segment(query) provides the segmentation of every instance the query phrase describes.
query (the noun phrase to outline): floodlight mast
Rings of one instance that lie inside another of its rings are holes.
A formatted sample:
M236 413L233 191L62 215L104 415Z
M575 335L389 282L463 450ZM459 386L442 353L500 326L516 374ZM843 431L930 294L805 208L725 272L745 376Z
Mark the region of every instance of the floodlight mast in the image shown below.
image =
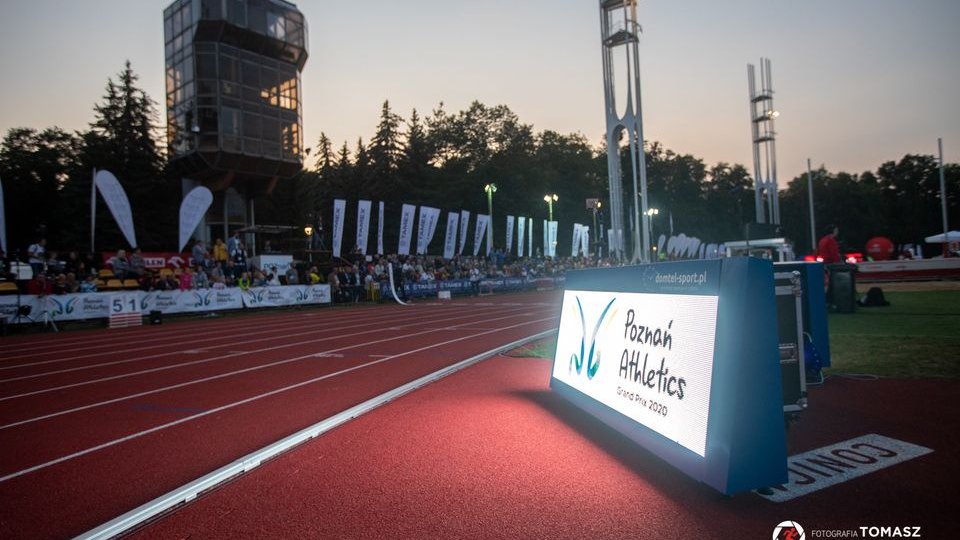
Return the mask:
M771 65L770 59L761 58L760 69L760 89L757 89L755 69L752 64L747 64L754 168L756 222L763 223L780 224L780 214L777 177L774 120L780 113L774 109L773 100Z
M624 240L624 215L629 212L632 247L631 260L649 262L649 251L650 239L647 221L639 216L646 213L648 203L643 133L639 65L639 35L641 28L637 20L637 0L599 0L601 22L604 87L611 225L612 232L608 253L620 259L628 258ZM624 131L627 135L631 158L632 190L627 206L624 208L623 183L619 152L620 138ZM625 103L618 104L614 87L615 75L620 75L626 83ZM613 52L623 46L625 63L615 64ZM620 115L621 105L624 111Z

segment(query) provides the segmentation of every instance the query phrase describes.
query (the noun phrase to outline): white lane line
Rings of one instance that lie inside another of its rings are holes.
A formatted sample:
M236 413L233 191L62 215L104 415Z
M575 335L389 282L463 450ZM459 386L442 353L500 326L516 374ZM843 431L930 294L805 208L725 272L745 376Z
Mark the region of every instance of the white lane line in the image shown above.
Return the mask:
M179 504L192 501L200 494L238 475L249 471L266 461L371 411L389 402L499 353L552 334L556 330L547 330L473 356L379 395L355 406L336 414L280 440L270 444L212 472L171 491L77 537L86 540L104 540L116 537Z
M316 354L330 354L372 344L401 340L407 338L435 332L435 330L425 330L425 331L366 342L362 344L343 347L299 356L270 363L264 364L176 384L82 406L2 425L0 425L0 430L6 429L35 422L118 402L145 396L224 378L315 357ZM512 316L505 316L493 320L512 318ZM370 332L362 332L354 335L359 335ZM352 335L345 335L339 337L351 337Z
M393 359L496 332L500 332L527 325L551 320L555 317L550 317L532 321L528 321L508 326L492 331L487 331L445 341L369 362L317 377L291 385L260 394L170 422L116 439L18 471L0 477L0 483L70 460L171 427L268 397L367 367L379 364ZM370 343L341 348L336 350L343 350L364 346Z
M164 352L121 360L91 364L28 375L4 379L0 379L0 383L5 383L85 370L136 362L179 354L182 351L175 351ZM391 321L396 317L383 317L379 319L361 318L349 321L345 326L318 329L312 326L284 327L285 330L306 330L302 332L285 333L285 337L290 338L299 336L323 334L325 332L332 332L355 327L357 322L361 322L365 325L374 324L380 320ZM211 345L206 349L215 349L228 346L235 346L276 340L276 330L260 332L270 334L262 338L237 340L232 336L218 336L212 339L233 340L221 345ZM102 356L103 352L69 358L69 360ZM138 350L169 347L169 337L167 344L150 347L138 347ZM244 353L234 350L226 352L233 354ZM444 313L458 312L454 310L450 310ZM59 362L68 360L56 360ZM207 341L211 340L208 336Z
M316 339L282 344L275 346L240 352L233 352L205 359L167 365L144 370L84 381L7 396L0 398L0 402L25 397L114 380L185 367L203 364L215 361L244 355L265 352L342 338L373 333L380 331L376 329L367 331L345 334L339 334ZM479 315L474 313L453 319L458 320L486 315ZM405 327L414 326L425 321L407 324ZM450 320L450 316L443 319ZM276 341L275 337L269 341ZM517 315L510 315L506 317L512 317Z

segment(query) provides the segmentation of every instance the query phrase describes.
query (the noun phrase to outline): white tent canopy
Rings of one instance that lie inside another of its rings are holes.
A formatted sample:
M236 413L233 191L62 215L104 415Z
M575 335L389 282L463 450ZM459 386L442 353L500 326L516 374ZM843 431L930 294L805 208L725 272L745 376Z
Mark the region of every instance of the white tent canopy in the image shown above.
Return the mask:
M925 240L928 243L939 243L960 242L960 231L950 231L948 232L926 237Z

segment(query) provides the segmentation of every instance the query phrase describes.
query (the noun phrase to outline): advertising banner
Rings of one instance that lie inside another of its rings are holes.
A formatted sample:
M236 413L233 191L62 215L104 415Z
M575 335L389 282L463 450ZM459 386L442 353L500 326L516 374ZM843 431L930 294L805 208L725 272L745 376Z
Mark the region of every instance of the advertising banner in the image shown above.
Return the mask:
M462 210L461 212L459 230L459 237L460 235L458 254L462 254L464 249L467 238L470 215L469 211Z
M334 257L340 257L342 250L342 238L344 226L346 200L340 199L334 199L333 227L332 252Z
M29 310L29 314L23 317L18 317L18 297L15 295L2 295L0 298L0 318L5 318L8 324L34 322L29 319L35 319L42 314L43 305L39 297L31 295L21 295L19 298L19 306L25 311Z
M199 224L213 200L213 196L210 190L203 186L197 186L188 193L181 203L179 217L179 244L178 251L182 251Z
M167 314L201 312L239 309L243 308L242 293L239 288L227 288L223 289L203 289L192 291L154 291L141 293L141 311L145 313L155 310Z
M513 240L514 225L515 217L511 215L507 215L506 236L506 248L505 252L509 255L512 250Z
M420 216L418 226L417 249L417 254L426 254L433 237L435 233L440 213L440 209L425 206L421 206L419 213Z
M2 180L0 180L0 248L4 253L8 253L5 217L5 207Z
M550 257L550 252L549 245L550 247L549 228L548 221L543 219L543 257Z
M452 259L455 253L459 220L461 216L456 212L448 212L448 217L445 238L443 258L448 259Z
M528 257L533 257L533 230L534 224L533 218L528 218Z
M384 255L383 239L384 219L384 202L380 200L379 205L378 227L377 240L377 255Z
M356 236L356 244L360 250L361 254L366 255L367 253L369 225L371 208L372 202L368 200L360 200L358 203L358 214Z
M141 255L143 257L146 269L155 271L165 268L173 269L180 268L184 268L192 265L192 257L190 253L162 252L142 252ZM106 252L101 252L102 262L111 267L117 252L113 251Z
M582 256L589 256L589 250L590 226L583 226L581 229L581 238L580 236L581 243L580 248L580 252Z
M526 217L520 217L518 221L518 238L517 253L518 257L523 257L524 253L525 229L526 221Z
M558 221L550 221L548 224L549 234L549 241L550 257L556 257L557 240L558 230Z
M485 236L490 215L477 214L476 219L476 224L474 238L474 244L473 255L477 256L479 252L481 244Z
M108 171L101 170L96 173L95 184L105 201L121 231L131 247L137 247L137 243L130 204L125 192L116 177Z
M410 246L412 238L412 231L414 216L416 210L416 206L407 204L403 204L402 208L401 217L399 228L399 236L398 255L410 255Z
M582 233L582 225L578 223L575 223L573 229L572 241L571 248L571 257L576 257L577 256L580 244L580 237Z

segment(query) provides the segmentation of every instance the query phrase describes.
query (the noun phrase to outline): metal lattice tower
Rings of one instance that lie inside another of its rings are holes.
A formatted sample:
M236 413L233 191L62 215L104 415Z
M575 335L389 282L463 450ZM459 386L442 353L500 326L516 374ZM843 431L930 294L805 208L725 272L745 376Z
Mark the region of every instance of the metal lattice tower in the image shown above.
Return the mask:
M771 70L771 63L769 59L761 58L760 71L760 89L757 89L754 64L747 64L748 76L754 168L756 222L763 223L780 224L780 215L777 178L774 121L779 113L774 109Z
M646 213L648 202L642 121L639 64L639 36L641 28L637 21L637 0L599 0L601 22L605 107L606 116L611 225L614 233L609 252L620 258L625 258L627 254L624 238L625 215L630 222L630 237L632 241L631 260L649 262L650 242L647 220L640 217ZM619 142L624 130L628 138L631 160L632 190L625 190L632 197L624 202L624 190L619 151ZM615 75L626 81L625 103L618 103L615 91ZM619 113L620 105L624 105L623 114ZM621 48L625 54L615 55Z

